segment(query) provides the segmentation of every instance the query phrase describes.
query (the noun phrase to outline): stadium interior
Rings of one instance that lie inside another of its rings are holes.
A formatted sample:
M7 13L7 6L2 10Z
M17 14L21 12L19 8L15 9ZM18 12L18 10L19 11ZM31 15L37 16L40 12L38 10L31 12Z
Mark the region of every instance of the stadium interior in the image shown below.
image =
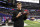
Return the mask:
M21 2L22 3L22 8L23 8L23 10L26 10L27 9L29 11L29 14L27 20L23 22L26 22L24 23L25 24L24 27L40 27L40 3L39 0L32 0L35 1L35 2L24 2L23 0L21 1L21 0L0 0L0 26L3 26L4 27L6 26L6 23L8 23L7 27L8 27L8 25L11 27L13 23L13 22L11 22L11 18L12 18L13 12L14 10L16 10L17 7L17 2ZM36 3L36 1L38 2ZM8 21L7 20L8 19ZM34 19L36 19L34 20ZM31 1L31 0L30 0ZM27 22L28 21L28 22ZM26 24L25 23L26 23Z

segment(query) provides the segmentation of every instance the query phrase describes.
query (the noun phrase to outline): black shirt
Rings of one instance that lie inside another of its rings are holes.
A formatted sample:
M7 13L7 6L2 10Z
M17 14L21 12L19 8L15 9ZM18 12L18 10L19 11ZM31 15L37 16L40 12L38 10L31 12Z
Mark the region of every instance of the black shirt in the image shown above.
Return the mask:
M19 9L16 10L13 12L12 21L17 21L21 20L21 21L26 19L26 14L23 15L23 10L17 10ZM16 18L16 16L17 16L20 11L22 15L20 17Z

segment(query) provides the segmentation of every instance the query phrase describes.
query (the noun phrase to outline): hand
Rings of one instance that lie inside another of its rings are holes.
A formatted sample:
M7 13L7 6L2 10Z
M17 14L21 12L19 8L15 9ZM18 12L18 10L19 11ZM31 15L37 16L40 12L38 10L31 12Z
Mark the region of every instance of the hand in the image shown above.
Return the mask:
M15 17L17 17L21 16L21 12L19 12L19 14Z

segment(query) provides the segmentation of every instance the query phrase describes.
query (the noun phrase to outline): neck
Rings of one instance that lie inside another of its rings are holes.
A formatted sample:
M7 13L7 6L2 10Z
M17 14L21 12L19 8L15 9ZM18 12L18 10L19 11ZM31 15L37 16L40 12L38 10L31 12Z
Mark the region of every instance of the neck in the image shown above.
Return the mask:
M18 8L18 10L21 10L21 8Z

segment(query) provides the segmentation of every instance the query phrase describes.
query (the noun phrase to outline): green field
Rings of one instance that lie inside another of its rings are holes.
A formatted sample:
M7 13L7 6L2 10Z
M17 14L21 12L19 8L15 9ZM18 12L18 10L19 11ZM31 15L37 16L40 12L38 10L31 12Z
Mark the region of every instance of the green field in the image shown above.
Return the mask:
M26 26L23 27L40 27L40 23L36 21L25 20L24 22L28 25Z

